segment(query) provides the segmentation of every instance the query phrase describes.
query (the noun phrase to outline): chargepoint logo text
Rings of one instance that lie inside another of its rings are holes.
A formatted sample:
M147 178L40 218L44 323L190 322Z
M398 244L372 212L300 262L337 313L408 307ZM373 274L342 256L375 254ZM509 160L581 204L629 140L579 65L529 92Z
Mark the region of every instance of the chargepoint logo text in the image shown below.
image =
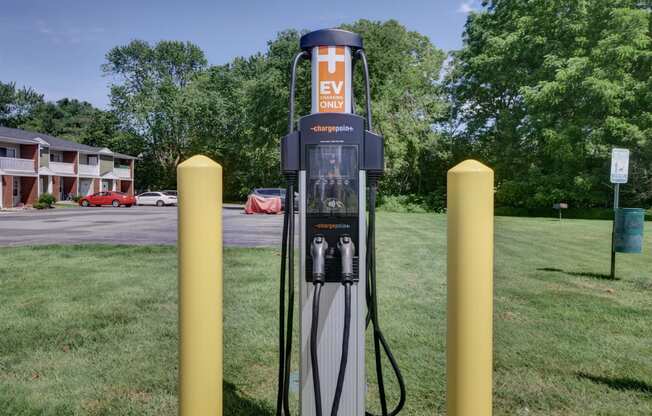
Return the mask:
M345 125L315 125L310 128L310 130L315 133L344 133L353 132L354 130L353 126Z

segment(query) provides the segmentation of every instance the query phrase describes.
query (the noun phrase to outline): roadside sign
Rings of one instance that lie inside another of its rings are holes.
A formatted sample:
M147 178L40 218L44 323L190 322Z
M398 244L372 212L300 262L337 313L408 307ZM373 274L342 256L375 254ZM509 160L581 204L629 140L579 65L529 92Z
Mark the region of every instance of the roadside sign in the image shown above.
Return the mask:
M622 183L627 183L628 179L629 157L629 150L620 148L612 148L611 173L611 183L619 184Z
M561 222L562 216L562 209L568 209L568 204L566 203L554 203L552 208L558 210L559 215L559 219Z

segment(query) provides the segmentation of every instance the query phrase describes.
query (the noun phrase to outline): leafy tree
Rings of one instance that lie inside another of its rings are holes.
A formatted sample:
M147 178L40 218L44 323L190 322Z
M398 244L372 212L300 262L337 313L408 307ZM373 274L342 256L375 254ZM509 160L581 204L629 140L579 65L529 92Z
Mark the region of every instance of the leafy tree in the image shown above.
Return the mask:
M433 127L445 119L448 106L438 82L446 54L435 47L427 37L416 32L408 30L395 20L380 22L361 20L342 27L362 35L369 64L374 128L384 135L387 166L386 175L381 184L383 194L427 194L436 192L441 196L445 187L445 172L450 155L443 136ZM354 80L357 112L364 113L364 88L361 66L359 64Z
M454 54L454 68L449 77L448 84L454 100L455 117L463 132L456 139L470 143L470 152L495 168L498 181L497 202L506 205L532 207L550 206L553 202L568 201L577 206L604 206L609 204L608 164L611 147L618 146L630 148L634 157L631 186L627 186L629 202L650 204L652 148L652 96L650 92L652 73L652 60L650 11L634 0L535 0L526 2L515 0L484 1L485 11L469 15L464 36L464 49Z
M0 125L8 127L18 127L33 110L37 106L43 103L43 95L39 94L31 88L25 87L17 89L15 83L4 83L0 81Z
M73 99L65 98L54 102L43 102L34 106L29 113L19 125L19 127L28 130L41 132L73 141L83 143L105 141L114 135L117 122L116 118L110 118L107 113L94 107L90 103Z
M153 46L143 41L135 40L126 45L113 48L107 53L103 71L113 79L110 96L112 108L119 120L121 129L128 133L128 137L140 137L144 143L143 154L145 160L155 161L162 171L158 177L151 179L157 182L143 185L166 187L171 187L176 185L175 170L178 163L188 156L191 149L190 125L188 121L188 97L186 90L191 80L205 68L206 60L201 49L189 42L162 41Z
M279 34L276 40L269 42L267 51L247 58L237 58L229 64L212 67L200 75L191 83L187 92L189 113L188 118L191 122L195 151L204 151L222 164L224 168L225 194L228 198L241 199L255 186L275 186L281 184L279 152L280 137L287 132L287 113L289 76L289 63L298 51L299 31L287 31ZM299 95L299 113L305 114L309 98L306 93ZM302 66L299 73L300 84L308 86L309 76L306 66Z
M298 43L302 32L290 30L278 34L277 38L268 43L267 51L247 58L238 58L229 64L210 68L193 82L190 89L196 89L189 107L194 114L189 118L194 121L193 131L198 140L196 144L206 149L224 164L226 189L230 197L241 198L254 186L270 186L282 183L279 171L279 140L287 131L290 67L293 57L299 50ZM396 21L376 22L362 20L342 28L362 33L370 63L372 97L376 129L385 135L388 172L383 184L383 193L420 193L443 192L445 163L449 153L442 150L441 135L433 130L433 124L445 117L446 105L440 89L436 84L446 54L434 47L426 37L407 30ZM310 82L309 65L302 64L297 75L297 116L310 113ZM364 112L362 70L358 65L354 82L358 112Z
M115 114L98 109L87 102L66 98L53 102L44 100L42 95L28 87L17 89L13 83L0 83L0 125L44 133L93 146L122 147L118 128L118 121Z

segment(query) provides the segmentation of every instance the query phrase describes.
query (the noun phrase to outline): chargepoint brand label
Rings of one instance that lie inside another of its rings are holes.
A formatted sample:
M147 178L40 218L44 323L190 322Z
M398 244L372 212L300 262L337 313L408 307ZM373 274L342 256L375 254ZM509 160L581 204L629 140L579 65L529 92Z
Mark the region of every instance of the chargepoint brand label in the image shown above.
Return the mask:
M350 48L343 46L321 46L313 48L312 56L313 75L312 110L313 113L322 112L332 112L343 113L351 111L350 94L350 73L351 61Z
M315 133L345 133L352 132L355 130L354 127L347 125L337 125L339 126L331 125L315 125L310 128L311 131Z
M315 224L313 227L318 230L335 230L350 229L352 225L348 224L336 223L318 223L320 224ZM342 204L341 201L340 204Z

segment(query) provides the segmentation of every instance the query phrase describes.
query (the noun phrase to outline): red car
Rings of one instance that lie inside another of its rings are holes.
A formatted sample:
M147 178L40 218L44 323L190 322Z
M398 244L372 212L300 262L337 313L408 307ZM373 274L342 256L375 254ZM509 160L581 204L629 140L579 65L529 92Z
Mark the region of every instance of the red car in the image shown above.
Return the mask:
M79 202L80 205L84 207L93 206L111 205L115 207L123 206L130 207L135 204L135 198L124 193L118 192L107 191L105 192L98 192L82 198Z

